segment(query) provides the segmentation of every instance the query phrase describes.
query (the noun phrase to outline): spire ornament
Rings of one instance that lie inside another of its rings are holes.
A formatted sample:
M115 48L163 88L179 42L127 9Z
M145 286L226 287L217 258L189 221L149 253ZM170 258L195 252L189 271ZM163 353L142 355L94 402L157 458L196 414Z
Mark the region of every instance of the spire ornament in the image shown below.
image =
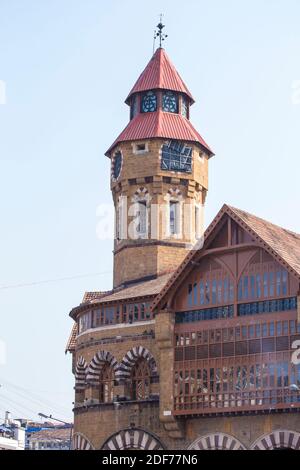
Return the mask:
M155 41L159 36L159 45L160 49L162 47L162 43L168 36L167 34L163 33L163 28L164 30L165 26L162 22L163 14L160 14L160 20L157 26L157 28L154 32L154 44L155 46Z

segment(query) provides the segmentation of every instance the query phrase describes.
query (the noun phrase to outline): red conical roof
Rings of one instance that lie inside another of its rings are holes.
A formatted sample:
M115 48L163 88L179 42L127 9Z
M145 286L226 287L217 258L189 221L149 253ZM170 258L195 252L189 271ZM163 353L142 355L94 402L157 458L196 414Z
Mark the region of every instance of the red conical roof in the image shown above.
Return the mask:
M198 143L206 150L209 156L214 156L213 152L201 136L195 129L189 120L179 114L168 113L158 110L160 111L148 113L139 113L131 120L122 132L107 151L105 155L109 156L114 147L121 142L138 140L150 138L162 138L180 140Z
M175 91L183 93L187 95L192 103L194 102L192 95L183 81L163 48L158 48L154 54L146 67L138 79L125 101L128 105L132 94L148 90L159 89L163 89Z

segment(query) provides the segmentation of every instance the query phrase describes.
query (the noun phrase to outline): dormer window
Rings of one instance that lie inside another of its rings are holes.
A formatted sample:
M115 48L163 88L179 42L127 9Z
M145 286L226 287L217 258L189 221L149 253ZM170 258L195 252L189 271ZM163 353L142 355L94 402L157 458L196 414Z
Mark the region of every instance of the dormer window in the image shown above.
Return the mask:
M183 116L188 119L188 103L187 99L183 96L181 98L181 112L182 116Z
M157 107L157 98L156 93L152 91L148 91L142 95L141 106L141 112L145 113L149 112L153 112L156 111Z
M137 108L137 95L135 95L131 98L130 111L130 119L133 119L137 113L138 109Z
M162 100L162 107L163 111L174 113L178 113L178 99L177 95L173 92L169 91L167 91L163 93Z

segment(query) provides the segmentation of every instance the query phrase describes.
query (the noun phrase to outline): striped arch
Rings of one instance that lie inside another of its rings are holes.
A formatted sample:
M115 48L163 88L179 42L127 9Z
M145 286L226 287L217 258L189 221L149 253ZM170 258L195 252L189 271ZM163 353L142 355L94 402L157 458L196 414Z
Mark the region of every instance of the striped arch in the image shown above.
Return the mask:
M234 437L230 435L222 433L213 433L201 437L195 440L188 448L188 450L245 450L244 445L238 440Z
M118 432L112 435L102 446L101 450L124 450L128 449L151 450L163 450L164 447L157 437L153 435L153 434L138 428L133 428L131 429L125 429Z
M155 360L153 356L148 349L141 346L133 347L130 351L129 350L123 358L120 364L116 373L116 378L119 380L123 380L129 378L131 374L132 370L136 363L140 358L144 358L147 362L149 366L150 370L151 376L157 376L157 368Z
M80 356L77 361L75 371L75 388L77 391L82 390L84 390L86 385L86 375L87 363L84 358Z
M259 438L252 444L251 449L254 450L272 450L281 448L289 449L300 450L300 433L295 431L278 429L271 433L264 435Z
M73 450L94 450L94 448L92 444L90 442L83 434L79 433L75 433L73 437Z
M112 367L116 374L118 364L117 360L112 355L109 351L98 351L93 358L90 363L88 367L86 377L86 381L88 384L97 386L100 380L100 376L104 366L108 364Z

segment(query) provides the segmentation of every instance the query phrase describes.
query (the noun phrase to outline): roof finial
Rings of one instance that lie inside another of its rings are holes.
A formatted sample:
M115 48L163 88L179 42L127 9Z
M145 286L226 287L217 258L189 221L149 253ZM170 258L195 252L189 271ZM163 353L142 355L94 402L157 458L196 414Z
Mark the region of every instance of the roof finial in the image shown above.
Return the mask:
M162 43L168 36L168 35L163 33L163 31L162 31L165 26L162 22L163 14L160 14L160 21L158 25L157 24L157 28L154 32L154 44L157 37L159 37L159 45L160 49L162 47Z

